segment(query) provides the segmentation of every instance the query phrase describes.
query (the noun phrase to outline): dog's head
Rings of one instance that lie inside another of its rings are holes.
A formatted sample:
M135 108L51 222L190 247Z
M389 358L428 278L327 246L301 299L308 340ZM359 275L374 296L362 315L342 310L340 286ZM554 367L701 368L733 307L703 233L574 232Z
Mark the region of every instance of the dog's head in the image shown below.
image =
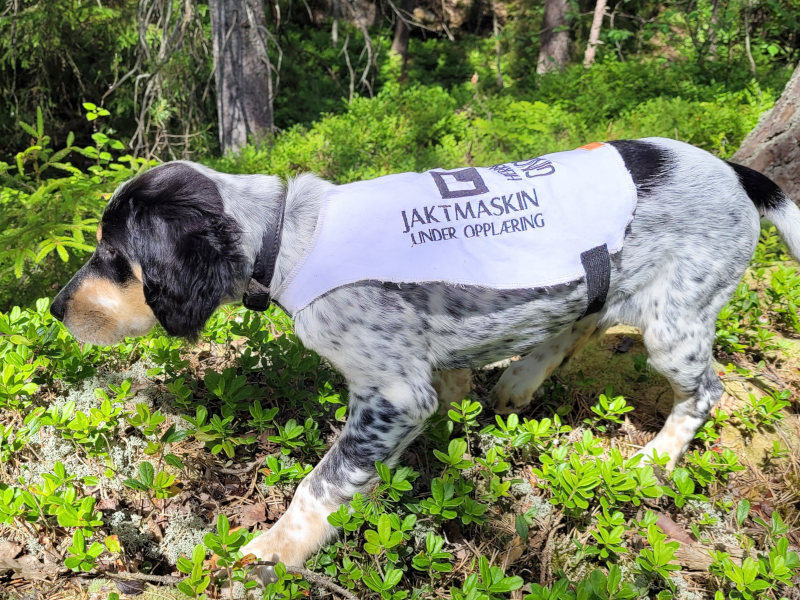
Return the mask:
M236 220L226 213L219 187L198 165L178 162L159 166L121 185L107 205L97 232L98 245L93 255L54 299L50 312L65 324L79 340L104 345L120 342L124 337L145 335L158 320L170 335L195 338L215 309L226 300L232 300L245 277L246 263L240 243L240 228Z

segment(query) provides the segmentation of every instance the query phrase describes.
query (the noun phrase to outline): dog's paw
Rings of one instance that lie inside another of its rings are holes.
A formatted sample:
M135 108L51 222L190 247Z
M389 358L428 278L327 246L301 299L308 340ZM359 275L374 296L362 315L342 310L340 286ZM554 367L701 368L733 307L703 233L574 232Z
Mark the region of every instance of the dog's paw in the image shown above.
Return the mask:
M306 479L300 485L290 506L284 515L269 529L262 532L240 549L244 555L252 554L258 561L281 562L288 567L302 567L307 559L321 548L334 534L336 530L327 522L327 517L333 510L323 505L309 493L309 486ZM254 571L258 578L265 582L274 581L274 569L266 566L255 566Z
M508 414L523 409L529 405L533 398L539 386L527 386L523 384L519 380L513 379L505 381L501 378L490 393L490 399L493 404L495 412L499 414Z
M634 454L634 456L642 456L643 458L639 465L650 464L654 464L654 450L658 457L668 456L669 460L663 467L665 474L670 473L676 466L682 455L681 448L676 449L674 446L669 446L663 443L659 444L656 438L647 444Z
M276 524L273 528L262 532L247 544L240 549L244 555L252 554L259 561L281 562L288 566L302 566L307 557L304 553L297 551L302 548L302 544L287 543L291 540L279 534L280 527Z
M274 529L263 531L240 550L245 556L252 555L256 560L274 563L281 562L288 566L302 566L305 561L305 556L300 556L287 544L282 543ZM277 581L273 565L254 565L250 571L250 578L264 585Z

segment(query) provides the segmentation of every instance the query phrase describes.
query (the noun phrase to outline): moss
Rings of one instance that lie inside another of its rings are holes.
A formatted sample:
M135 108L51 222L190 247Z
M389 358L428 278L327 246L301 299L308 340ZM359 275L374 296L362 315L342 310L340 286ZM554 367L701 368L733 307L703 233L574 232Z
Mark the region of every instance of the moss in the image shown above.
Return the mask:
M164 532L164 536L159 546L160 551L170 564L175 564L180 556L191 556L195 545L202 543L205 534L212 531L212 527L206 523L198 515L191 514L176 518L170 521Z
M543 519L552 513L554 506L541 496L536 494L534 489L529 482L523 480L513 484L509 490L511 495L515 497L522 510L527 511L536 519Z
M82 460L76 451L73 443L63 439L59 433L53 427L47 426L41 428L30 440L30 444L37 447L37 454L41 457L40 461L31 461L21 465L22 469L27 470L26 478L29 483L38 481L43 473L49 473L53 471L54 465L58 462L62 462L68 473L79 478L97 475L97 470Z
M551 558L551 570L554 574L562 570L571 581L580 581L587 577L594 567L589 561L583 560L573 564L573 560L575 556L576 549L572 540L568 535L556 535L553 541L553 548Z
M674 597L683 600L703 600L705 596L692 590L690 587L690 583L679 573L674 573L670 575L670 579L675 587L675 593Z
M155 539L150 533L143 530L142 525L142 517L137 514L128 514L122 511L117 511L110 516L108 520L112 533L117 535L122 546L128 555L132 555L141 554L145 556L156 558L160 557Z
M713 542L729 547L739 547L741 544L740 540L730 532L726 523L728 516L717 509L711 502L696 500L689 500L684 507L683 512L683 517L689 522L695 522L700 519L705 515L716 521L712 524L700 526L701 530L711 536Z

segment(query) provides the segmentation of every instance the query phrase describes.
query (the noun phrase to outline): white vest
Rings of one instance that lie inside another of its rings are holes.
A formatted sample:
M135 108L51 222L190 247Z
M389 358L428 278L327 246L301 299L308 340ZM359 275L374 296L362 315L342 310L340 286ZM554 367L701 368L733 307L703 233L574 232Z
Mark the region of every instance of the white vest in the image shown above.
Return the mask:
M566 283L585 276L580 253L605 244L610 254L622 249L625 230L632 218L637 199L636 188L619 153L609 144L590 144L579 149L486 168L466 168L391 175L335 187L323 200L309 252L301 259L274 296L290 314L294 314L316 298L335 288L367 280L399 284L433 282L503 289L534 288Z

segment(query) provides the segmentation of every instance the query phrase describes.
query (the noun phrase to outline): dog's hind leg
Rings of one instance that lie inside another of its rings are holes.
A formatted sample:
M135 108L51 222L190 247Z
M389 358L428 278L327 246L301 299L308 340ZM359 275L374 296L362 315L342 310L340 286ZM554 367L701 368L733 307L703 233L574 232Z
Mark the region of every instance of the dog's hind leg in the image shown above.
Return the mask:
M667 467L672 470L722 394L723 386L713 367L713 348L717 315L733 293L747 265L749 247L715 257L717 261L696 259L675 260L670 267L662 270L663 274L629 303L630 314L639 313L638 325L641 329L650 365L669 381L674 393L674 404L662 429L640 452L650 457L654 450L670 457ZM758 231L754 227L753 246Z
M491 397L494 403L495 411L499 413L508 413L525 408L531 402L534 393L551 374L557 368L566 362L583 348L597 330L598 315L590 315L574 323L571 327L539 345L521 359L512 363L504 372L491 392Z
M698 429L703 425L710 411L722 395L723 386L712 364L712 349L714 337L714 321L706 323L689 322L685 321L667 327L665 323L659 322L649 325L644 332L644 341L648 351L650 365L669 381L674 393L674 405L662 429L640 452L649 457L655 451L669 456L668 469L673 469Z
M463 398L471 391L472 371L468 368L434 371L432 379L432 384L438 398L440 412L445 413L451 408L451 403L460 403Z

